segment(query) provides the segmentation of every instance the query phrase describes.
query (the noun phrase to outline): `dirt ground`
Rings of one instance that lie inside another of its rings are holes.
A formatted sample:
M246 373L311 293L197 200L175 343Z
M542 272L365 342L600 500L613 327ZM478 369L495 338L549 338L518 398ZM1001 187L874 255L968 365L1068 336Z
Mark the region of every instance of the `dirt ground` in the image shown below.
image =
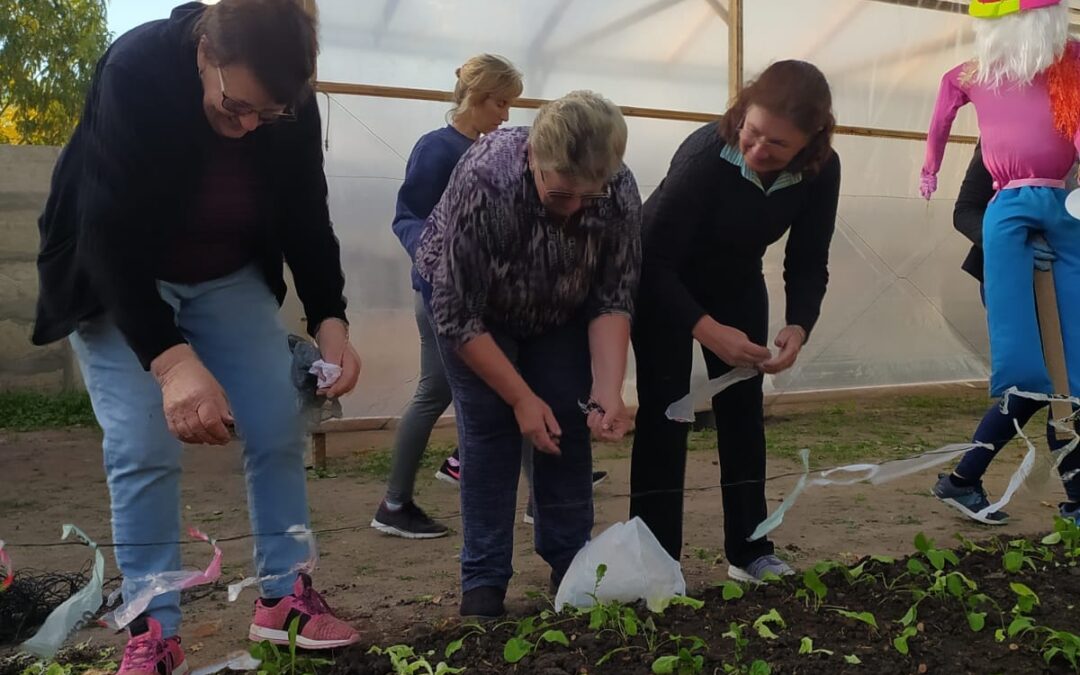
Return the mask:
M457 489L433 479L433 470L453 442L452 430L438 430L418 484L417 503L453 528L448 538L413 542L386 536L367 527L383 494L390 432L332 435L328 441L329 472L308 475L313 528L357 527L352 530L319 535L321 564L315 580L331 607L363 629L367 644L393 644L407 640L414 624L439 624L457 615L460 527ZM945 544L956 532L970 538L1048 531L1062 487L1054 480L1018 494L1008 508L1013 520L1005 528L988 528L962 518L928 494L935 477L932 470L880 486L809 488L773 536L782 555L796 565L826 559L852 560L870 553L900 555L911 552L913 536L921 531ZM21 543L58 541L62 523L75 523L100 542L110 539L108 499L97 432L74 430L0 435L0 515L0 537L6 540L17 569L78 570L90 559L85 547L22 548ZM958 402L923 398L850 403L789 411L770 417L770 476L800 469L792 458L796 446L810 448L819 466L909 455L968 438L986 401L974 394ZM184 521L218 537L245 533L248 526L239 446L189 449L186 457L182 492ZM713 434L694 432L688 466L683 567L690 592L725 578L720 521L720 490L704 489L719 483ZM185 606L184 645L196 668L246 647L246 630L256 592L249 588L236 603L227 603L224 584L251 574L250 540L224 543L225 564L222 582L210 594ZM596 447L596 465L611 475L596 491L596 533L627 517L629 478L628 444ZM515 575L507 598L510 612L532 606L525 593L546 590L548 570L532 550L531 528L519 522L515 535ZM1024 448L1016 442L1005 449L985 479L992 496L1001 493ZM97 626L82 630L76 638L120 646L124 638ZM772 509L796 482L793 476L766 483ZM186 566L204 566L208 560L207 547L184 548ZM105 579L116 576L115 563L108 555ZM527 492L519 488L519 501L523 507Z

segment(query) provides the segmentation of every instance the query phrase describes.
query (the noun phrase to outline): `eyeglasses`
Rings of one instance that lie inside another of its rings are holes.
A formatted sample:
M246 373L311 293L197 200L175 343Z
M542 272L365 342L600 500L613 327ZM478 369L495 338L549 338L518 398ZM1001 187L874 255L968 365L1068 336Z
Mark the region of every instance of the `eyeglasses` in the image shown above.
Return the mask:
M611 190L610 185L606 185L603 192L581 193L576 193L564 190L548 189L546 179L543 169L539 169L538 173L543 184L546 197L551 201L570 201L574 199L579 199L584 204L591 204L611 197Z
M266 111L260 111L250 104L230 97L226 94L223 73L221 67L215 67L219 76L222 99L221 105L228 113L241 117L257 113L260 124L272 124L278 122L289 122L297 120L294 112L286 110L280 112Z

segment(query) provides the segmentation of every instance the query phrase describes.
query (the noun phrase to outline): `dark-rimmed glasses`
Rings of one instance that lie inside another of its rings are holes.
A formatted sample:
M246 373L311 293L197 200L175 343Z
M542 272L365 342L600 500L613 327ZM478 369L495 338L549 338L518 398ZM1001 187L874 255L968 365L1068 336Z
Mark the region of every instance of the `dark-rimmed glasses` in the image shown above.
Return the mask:
M260 124L271 124L279 122L291 122L296 120L295 113L287 109L280 112L262 111L257 109L249 103L231 98L226 94L223 73L221 67L216 67L219 78L222 98L221 107L231 114L242 117L257 113Z

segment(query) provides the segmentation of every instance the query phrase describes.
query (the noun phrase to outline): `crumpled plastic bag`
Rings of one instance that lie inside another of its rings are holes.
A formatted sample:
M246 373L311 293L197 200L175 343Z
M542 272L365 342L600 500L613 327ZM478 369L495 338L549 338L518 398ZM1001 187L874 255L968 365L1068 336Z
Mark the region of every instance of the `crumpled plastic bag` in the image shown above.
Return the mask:
M313 427L324 421L342 417L343 412L339 399L330 399L318 393L319 389L329 386L339 378L341 373L341 367L324 361L316 345L298 335L290 335L288 339L290 351L292 355L291 378L298 395L298 403L309 426Z
M616 601L627 603L644 600L651 611L658 612L663 610L674 596L685 595L686 587L680 564L665 551L647 525L638 516L627 522L614 524L582 548L574 558L564 576L555 598L555 607L558 612L568 605L578 608L592 607L598 602ZM602 578L597 582L597 569L601 565L607 566Z
M93 551L94 561L89 581L87 585L72 595L49 614L44 623L35 635L22 644L22 649L44 659L50 659L55 655L69 635L91 621L103 602L103 592L104 558L96 543L92 540L79 528L70 524L65 524L62 529L62 539L67 539L73 534Z

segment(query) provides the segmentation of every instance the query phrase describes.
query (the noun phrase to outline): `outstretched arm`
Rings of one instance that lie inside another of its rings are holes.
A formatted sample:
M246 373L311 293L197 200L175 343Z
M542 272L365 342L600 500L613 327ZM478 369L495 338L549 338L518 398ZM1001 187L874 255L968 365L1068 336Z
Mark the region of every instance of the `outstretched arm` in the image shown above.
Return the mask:
M920 181L920 194L926 199L930 199L937 186L937 177L954 120L958 110L970 100L960 84L960 78L967 65L963 64L949 71L943 76L929 128L925 158Z

